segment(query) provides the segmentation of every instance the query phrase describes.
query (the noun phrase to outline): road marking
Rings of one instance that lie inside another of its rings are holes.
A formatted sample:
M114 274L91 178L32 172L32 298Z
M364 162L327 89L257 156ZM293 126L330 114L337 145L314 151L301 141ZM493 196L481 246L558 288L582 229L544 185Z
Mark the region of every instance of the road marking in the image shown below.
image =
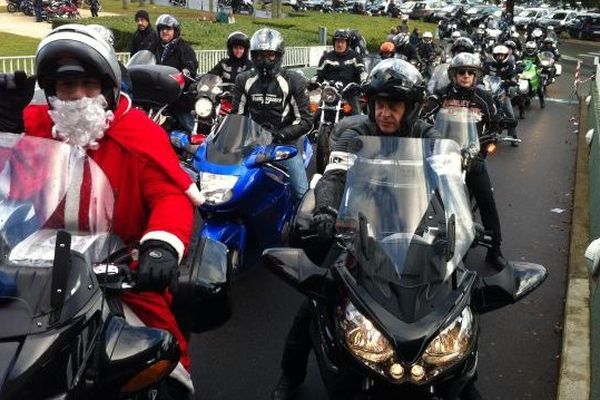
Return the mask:
M573 105L575 104L579 105L579 100L575 99L569 99L555 98L545 97L545 101L548 102L558 103L563 104L569 104ZM531 100L538 101L540 99L536 97Z
M578 59L578 58L566 55L563 55L561 56L563 60L570 61L578 61L581 59Z
M588 57L593 58L599 55L600 55L600 54L586 53L587 54L581 53L579 54L578 55L578 56L583 57Z

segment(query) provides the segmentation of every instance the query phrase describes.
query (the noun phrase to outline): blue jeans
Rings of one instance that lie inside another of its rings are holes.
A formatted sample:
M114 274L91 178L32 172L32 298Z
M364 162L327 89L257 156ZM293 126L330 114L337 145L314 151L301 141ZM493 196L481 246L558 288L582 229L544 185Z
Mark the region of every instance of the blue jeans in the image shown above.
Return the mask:
M300 201L305 193L308 189L308 181L302 158L300 153L292 158L284 160L277 161L286 168L288 173L290 177L290 183L292 191L292 195L295 201L298 202Z
M185 130L186 132L191 133L194 127L195 119L190 110L184 109L177 107L172 107L170 109L180 126L181 130Z
M505 96L503 102L502 100L501 107L502 109L506 115L508 117L514 120L515 120L515 117L511 101L509 97ZM508 128L508 135L513 137L515 138L517 137L516 128L514 127L510 127L512 128Z

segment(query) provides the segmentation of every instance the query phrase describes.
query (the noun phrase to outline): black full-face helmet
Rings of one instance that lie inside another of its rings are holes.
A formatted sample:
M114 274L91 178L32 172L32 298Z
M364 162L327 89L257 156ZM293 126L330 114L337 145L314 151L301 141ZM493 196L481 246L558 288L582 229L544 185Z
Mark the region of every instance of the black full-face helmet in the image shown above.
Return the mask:
M92 76L100 79L102 87L102 93L106 99L109 109L114 110L119 102L121 82L121 70L113 48L98 31L87 26L76 24L68 24L55 28L39 44L36 53L36 71L39 85L44 91L47 97L56 95L56 81L61 78L69 76Z
M247 60L248 56L248 52L250 45L250 41L247 35L240 31L232 32L228 37L226 45L227 47L228 55L230 58L234 58L233 51L233 47L237 45L241 46L245 49L242 58Z
M181 31L181 27L179 22L176 18L171 15L167 14L161 14L157 19L156 24L156 28L160 35L160 30L166 27L174 29L174 38L180 37Z
M404 102L406 109L402 122L405 127L411 126L415 120L424 97L424 83L423 78L419 71L411 64L398 58L384 59L371 70L367 83L364 88L369 104L369 117L373 122L375 119L375 99L383 99L394 102Z
M261 76L275 76L280 70L282 66L285 49L283 37L278 31L270 28L262 28L254 33L250 41L250 49L252 60L256 69ZM273 52L277 54L273 60L266 57L267 52Z

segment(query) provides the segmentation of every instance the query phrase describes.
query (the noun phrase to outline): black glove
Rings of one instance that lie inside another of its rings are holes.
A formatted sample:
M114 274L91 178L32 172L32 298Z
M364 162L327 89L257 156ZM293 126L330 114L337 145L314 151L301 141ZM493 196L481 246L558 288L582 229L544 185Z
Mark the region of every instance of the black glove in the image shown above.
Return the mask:
M151 291L162 292L177 277L178 257L177 253L171 245L161 240L146 240L140 247L138 274L136 289L140 291Z
M335 224L337 216L337 211L330 207L325 207L315 211L311 219L310 225L313 230L318 234L320 240L325 241L332 241L335 231Z
M288 143L293 140L287 128L282 128L278 130L277 130L272 133L273 137L273 142L277 144L284 144Z
M23 110L30 102L33 96L35 84L35 76L28 77L24 71L16 71L15 73L5 74L0 74L0 131L20 133L24 130L22 114Z

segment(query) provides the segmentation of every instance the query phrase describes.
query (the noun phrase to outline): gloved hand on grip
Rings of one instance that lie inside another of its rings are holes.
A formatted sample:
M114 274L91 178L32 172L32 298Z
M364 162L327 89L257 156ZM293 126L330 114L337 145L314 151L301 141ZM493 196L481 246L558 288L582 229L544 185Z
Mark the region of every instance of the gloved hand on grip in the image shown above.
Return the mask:
M281 128L281 129L273 131L273 142L277 144L284 144L288 143L293 140L288 129L284 128Z
M33 96L35 85L35 76L28 77L24 71L17 71L14 73L4 74L0 74L0 131L20 133L24 130L22 113L24 108L29 104Z
M326 241L330 241L333 239L335 232L335 224L337 216L337 211L330 207L325 207L315 211L311 219L310 225L313 230L315 230L318 235L320 240Z
M150 291L163 292L170 283L177 278L178 256L176 250L169 244L160 240L148 240L140 245L138 276L136 289L140 291Z

